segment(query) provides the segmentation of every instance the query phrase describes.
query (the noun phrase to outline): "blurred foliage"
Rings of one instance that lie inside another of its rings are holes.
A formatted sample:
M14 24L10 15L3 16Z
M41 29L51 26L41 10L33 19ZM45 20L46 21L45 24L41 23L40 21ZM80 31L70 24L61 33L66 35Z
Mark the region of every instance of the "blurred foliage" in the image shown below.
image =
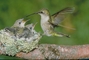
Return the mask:
M22 60L24 59L14 57L4 56L5 55L0 55L0 60L13 60L13 59L18 60Z
M88 8L89 4L89 0L0 0L0 29L4 29L3 28L12 26L14 22L18 19L23 17L34 12L36 12L40 10L41 9L45 8L49 10L51 15L52 14L53 14L58 11L66 7L75 7L75 12L67 17L65 21L62 24L68 27L74 28L77 30L73 30L66 28L60 27L56 29L58 31L72 35L71 36L71 38L67 38L63 37L64 38L55 37L51 37L43 36L43 37L40 41L40 43L45 43L56 44L71 45L86 44L88 44L89 40L89 31L88 33L89 27L89 6ZM40 17L39 15L36 15L28 17L30 18L30 21L27 23L34 23L38 22L38 23L35 28L36 30L37 31L42 33L43 32L40 26Z

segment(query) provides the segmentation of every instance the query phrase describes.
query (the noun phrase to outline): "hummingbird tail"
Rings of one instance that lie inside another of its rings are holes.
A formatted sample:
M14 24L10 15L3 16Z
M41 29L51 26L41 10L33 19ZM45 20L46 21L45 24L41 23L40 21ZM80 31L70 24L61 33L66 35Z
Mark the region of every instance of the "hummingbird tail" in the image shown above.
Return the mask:
M64 26L60 24L57 26L59 26L70 29L75 30L76 30L76 29L65 26Z

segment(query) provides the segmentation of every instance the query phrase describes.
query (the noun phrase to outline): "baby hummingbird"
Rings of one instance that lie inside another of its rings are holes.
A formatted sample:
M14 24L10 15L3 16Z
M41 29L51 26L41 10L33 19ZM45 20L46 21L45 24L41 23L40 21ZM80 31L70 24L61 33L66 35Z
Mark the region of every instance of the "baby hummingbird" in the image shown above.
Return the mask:
M30 30L33 31L37 23L34 24L32 23L25 26Z
M5 28L6 31L10 33L8 34L12 34L11 35L16 37L20 35L20 33L21 35L24 29L25 25L26 22L28 22L23 19L25 18L21 18L21 19L16 20L12 27L8 28Z
M29 33L28 37L30 37L34 35L35 34L35 30L34 29L37 23L34 24L32 23L25 26L27 27L25 28L29 29L30 32Z
M68 7L64 9L60 11L59 11L56 13L52 15L50 15L49 11L46 9L42 9L41 11L37 12L41 17L41 27L44 33L44 35L51 36L56 36L61 37L65 36L66 37L71 37L69 35L61 33L58 33L54 31L54 28L60 26L60 24L65 18L68 13L73 13L74 9L75 8Z
M29 24L24 27L22 32L19 36L19 38L24 38L28 41L31 42L29 41L35 40L33 39L37 36L33 36L37 34L37 33L34 29L34 28L37 23L33 24L32 22L31 24Z
M25 21L24 18L23 18L16 20L16 21L12 27L18 27L22 28L26 25L24 24L29 20Z

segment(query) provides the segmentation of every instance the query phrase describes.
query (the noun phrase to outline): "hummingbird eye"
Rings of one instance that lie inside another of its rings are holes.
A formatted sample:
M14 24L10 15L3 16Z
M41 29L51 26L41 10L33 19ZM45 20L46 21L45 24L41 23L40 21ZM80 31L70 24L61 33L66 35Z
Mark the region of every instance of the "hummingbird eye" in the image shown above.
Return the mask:
M43 11L39 12L42 13L43 13Z
M18 23L21 24L21 22Z
M29 28L32 29L32 27Z

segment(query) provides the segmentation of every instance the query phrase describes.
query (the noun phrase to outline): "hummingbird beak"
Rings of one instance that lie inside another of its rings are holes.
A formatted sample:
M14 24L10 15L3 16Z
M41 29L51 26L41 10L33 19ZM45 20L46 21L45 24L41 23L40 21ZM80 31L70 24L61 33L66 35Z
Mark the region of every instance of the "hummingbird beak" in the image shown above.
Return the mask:
M39 14L41 12L37 12L34 14Z
M30 20L24 20L21 22L25 23Z
M36 14L38 13L34 13L30 14L24 17L28 17L32 15Z
M38 14L42 12L40 11L38 12L35 13Z
M25 23L28 21L30 20L28 18L28 20L24 18L23 18L22 22Z
M30 19L27 19L29 20L26 20L27 23Z
M33 30L38 22L34 23L36 24L32 24Z
M36 22L33 26L35 27L38 22Z
M40 12L37 12L30 14L24 17L24 18L28 17L32 15L42 13Z

